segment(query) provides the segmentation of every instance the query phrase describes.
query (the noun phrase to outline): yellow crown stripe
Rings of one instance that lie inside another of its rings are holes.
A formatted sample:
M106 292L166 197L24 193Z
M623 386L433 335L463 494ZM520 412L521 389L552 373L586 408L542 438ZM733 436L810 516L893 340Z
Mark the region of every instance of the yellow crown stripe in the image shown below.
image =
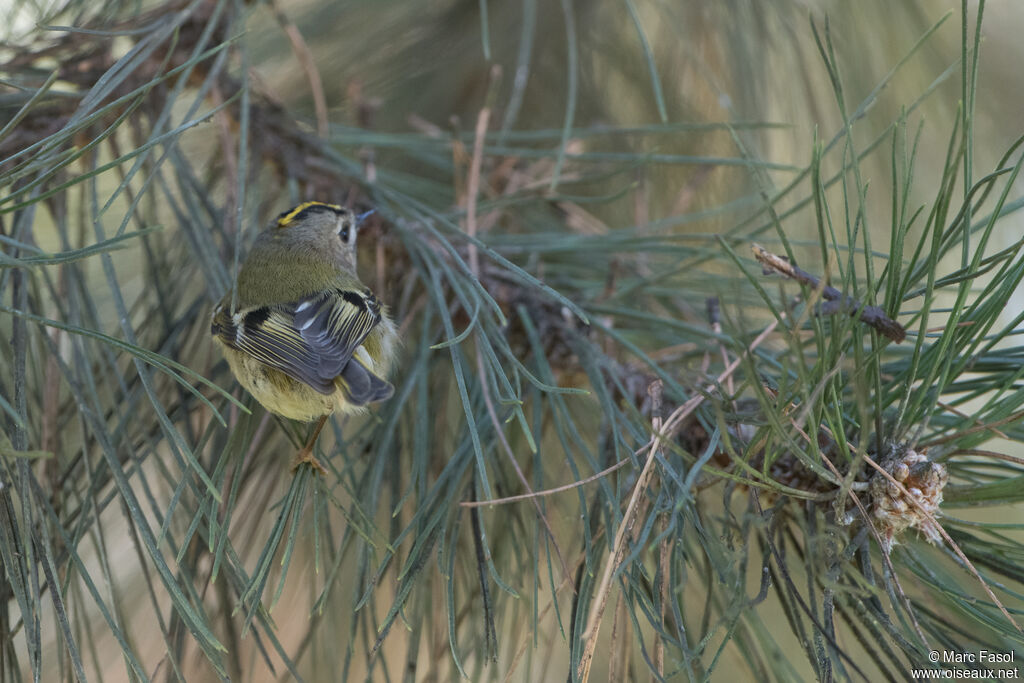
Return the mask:
M285 227L293 221L298 214L307 209L314 206L323 206L339 212L344 208L338 205L315 201L310 201L298 205L290 211L278 218L277 222L277 226L281 228Z

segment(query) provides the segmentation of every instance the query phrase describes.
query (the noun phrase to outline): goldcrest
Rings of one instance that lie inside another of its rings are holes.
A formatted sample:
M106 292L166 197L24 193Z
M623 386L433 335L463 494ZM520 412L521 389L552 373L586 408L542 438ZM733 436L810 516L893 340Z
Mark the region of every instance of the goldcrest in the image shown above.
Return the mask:
M238 272L236 308L231 310L234 293L229 291L214 309L210 334L222 349L235 378L269 411L284 417L306 422L321 419L312 439L295 460L319 465L312 456L312 446L329 414L364 412L369 404L391 398L394 388L387 380L396 351L397 331L384 306L358 278L356 267L356 244L360 218L342 206L318 202L305 202L281 214L268 229L259 235Z

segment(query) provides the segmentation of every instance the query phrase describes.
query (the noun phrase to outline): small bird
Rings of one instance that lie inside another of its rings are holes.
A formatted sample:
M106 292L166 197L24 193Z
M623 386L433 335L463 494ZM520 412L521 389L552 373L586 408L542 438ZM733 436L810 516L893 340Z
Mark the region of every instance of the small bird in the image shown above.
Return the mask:
M358 215L338 205L307 201L279 215L270 227L259 235L238 272L236 309L232 310L233 291L228 291L212 313L211 335L221 347L235 377L268 411L287 418L307 422L319 420L309 440L294 458L293 470L306 461L323 474L327 473L312 451L327 418L334 412L350 414L366 411L368 404L391 398L395 388L386 380L398 345L396 327L379 300L359 280L356 269L356 241L359 224L368 214Z

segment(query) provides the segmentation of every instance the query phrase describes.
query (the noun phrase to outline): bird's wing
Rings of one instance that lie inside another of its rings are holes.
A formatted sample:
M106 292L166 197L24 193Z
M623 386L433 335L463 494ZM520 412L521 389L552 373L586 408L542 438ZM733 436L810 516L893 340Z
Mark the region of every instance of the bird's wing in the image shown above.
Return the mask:
M211 332L229 347L248 354L266 365L273 367L325 394L335 392L335 379L341 375L355 351L381 319L380 302L368 291L358 292L342 288L318 293L291 303L245 309L232 316L223 304L215 310Z

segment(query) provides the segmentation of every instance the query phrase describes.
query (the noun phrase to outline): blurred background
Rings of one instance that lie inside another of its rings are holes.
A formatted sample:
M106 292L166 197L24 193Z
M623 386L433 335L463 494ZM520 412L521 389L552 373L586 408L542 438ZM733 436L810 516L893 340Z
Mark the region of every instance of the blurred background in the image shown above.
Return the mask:
M779 411L801 405L854 440L932 443L940 459L970 456L950 477L962 490L954 534L1018 620L1021 614L1019 460L987 460L973 424L1000 423L983 448L1017 455L1018 355L1011 336L1024 303L1008 271L988 272L969 295L991 303L992 337L883 358L880 342L846 326L816 346L806 314L726 384L717 378L799 291L761 277L748 246L754 241L872 297L909 328L930 305L943 316L965 304L952 273L986 249L1017 265L1019 180L1007 172L969 214L982 224L1002 192L997 228L953 246L950 237L899 292L878 273L930 241L930 222L953 231L966 188L1007 163L1021 129L1024 6L988 4L976 37L979 4L724 0L719 2L476 0L400 2L1 2L0 188L3 453L0 549L6 573L1 680L527 680L580 680L599 579L645 460L639 455L663 406L647 389L660 378L666 415L698 394L709 398L667 449L609 593L592 674L596 680L903 680L930 647L1020 649L1021 637L956 554L911 530L892 556L793 478L769 477L808 494L787 504L755 496L736 453L772 452L739 423L783 444L786 424L765 417L764 386L784 397L792 375L811 388L877 365L877 376L779 400ZM361 277L391 309L405 340L394 399L366 418L334 422L321 446L332 472L324 481L286 467L303 430L268 415L237 387L208 338L209 314L255 235L279 212L311 198L376 210L359 253ZM576 483L616 463L622 469L555 495L479 509L459 505ZM944 356L975 356L963 376L924 371ZM990 384L969 386L969 372L999 374ZM721 300L720 327L706 312L709 296ZM938 335L945 317L920 330Z

